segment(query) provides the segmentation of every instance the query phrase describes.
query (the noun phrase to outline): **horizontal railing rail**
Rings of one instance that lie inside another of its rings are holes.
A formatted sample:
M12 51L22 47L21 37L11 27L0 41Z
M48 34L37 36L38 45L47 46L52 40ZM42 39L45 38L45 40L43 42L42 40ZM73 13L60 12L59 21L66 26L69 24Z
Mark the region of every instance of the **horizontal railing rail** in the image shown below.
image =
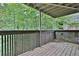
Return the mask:
M30 33L39 32L39 30L3 30L5 31L0 31L0 35L3 35L8 34L6 35L11 34L19 34L26 33Z
M55 32L79 32L79 30L52 30Z

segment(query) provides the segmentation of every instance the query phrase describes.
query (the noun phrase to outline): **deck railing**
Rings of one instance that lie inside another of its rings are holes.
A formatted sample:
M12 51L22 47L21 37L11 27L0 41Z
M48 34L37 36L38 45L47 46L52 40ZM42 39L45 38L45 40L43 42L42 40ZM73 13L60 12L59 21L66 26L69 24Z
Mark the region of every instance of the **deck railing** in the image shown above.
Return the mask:
M41 31L41 35L39 30L26 30L28 31L24 30L26 31L22 30L16 30L12 31L0 31L0 36L1 44L0 42L1 46L0 49L1 47L1 51L0 51L2 56L13 56L18 55L25 52L33 49L40 46L45 44L51 41L53 41L53 35L52 31L46 31L48 30L44 31L46 30Z
M58 34L60 34L59 37L61 36L62 38L60 38L60 39L63 39L65 41L79 44L79 30L54 30L54 39L57 39ZM59 39L59 38L58 39Z
M10 31L0 31L0 54L3 56L14 56L18 55L27 51L29 51L37 47L39 47L49 42L50 42L54 41L57 37L58 36L57 33L63 33L64 40L67 40L65 41L76 43L76 42L79 43L79 38L78 34L79 30L40 30L42 31L38 30L12 30ZM74 33L76 34L72 36L72 33ZM75 39L76 36L77 39ZM70 36L71 34L71 38Z

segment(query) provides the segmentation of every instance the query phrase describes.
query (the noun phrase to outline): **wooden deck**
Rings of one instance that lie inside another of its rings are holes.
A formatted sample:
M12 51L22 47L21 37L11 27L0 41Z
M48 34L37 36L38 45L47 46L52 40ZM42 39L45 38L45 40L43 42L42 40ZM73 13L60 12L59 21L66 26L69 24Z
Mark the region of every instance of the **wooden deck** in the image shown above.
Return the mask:
M39 47L34 49L30 51L28 51L18 56L79 56L79 45L71 43L65 42L51 42L47 44L42 46L43 47Z

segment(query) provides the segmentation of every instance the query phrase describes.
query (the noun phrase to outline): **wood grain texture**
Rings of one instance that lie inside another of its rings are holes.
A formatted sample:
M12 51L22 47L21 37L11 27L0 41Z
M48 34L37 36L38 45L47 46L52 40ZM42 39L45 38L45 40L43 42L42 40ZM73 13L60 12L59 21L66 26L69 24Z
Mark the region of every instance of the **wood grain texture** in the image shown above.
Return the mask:
M79 46L76 44L65 42L51 42L49 43L44 45L40 47L34 49L30 51L24 53L18 56L79 56Z

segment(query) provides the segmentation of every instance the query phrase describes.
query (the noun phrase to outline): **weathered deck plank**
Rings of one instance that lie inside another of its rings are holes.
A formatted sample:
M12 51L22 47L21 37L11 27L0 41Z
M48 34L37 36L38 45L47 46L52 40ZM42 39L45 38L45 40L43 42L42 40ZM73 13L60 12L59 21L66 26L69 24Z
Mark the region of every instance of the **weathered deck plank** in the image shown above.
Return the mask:
M66 56L70 56L72 48L73 47L69 47L69 49L67 51Z
M45 45L44 45L41 47L36 48L31 51L28 51L18 56L79 56L79 46L76 44L65 42L52 42L50 43L49 43Z
M63 43L57 45L58 48L56 52L52 54L52 56L56 56L61 50L62 46L63 47L65 46L61 44Z
M76 52L75 56L79 56L79 46L76 47Z
M72 48L71 52L71 56L75 56L76 50L76 46L75 44Z
M60 49L62 50L58 51L60 52L55 55L58 56L59 56L63 53L66 48L65 44L63 48Z

